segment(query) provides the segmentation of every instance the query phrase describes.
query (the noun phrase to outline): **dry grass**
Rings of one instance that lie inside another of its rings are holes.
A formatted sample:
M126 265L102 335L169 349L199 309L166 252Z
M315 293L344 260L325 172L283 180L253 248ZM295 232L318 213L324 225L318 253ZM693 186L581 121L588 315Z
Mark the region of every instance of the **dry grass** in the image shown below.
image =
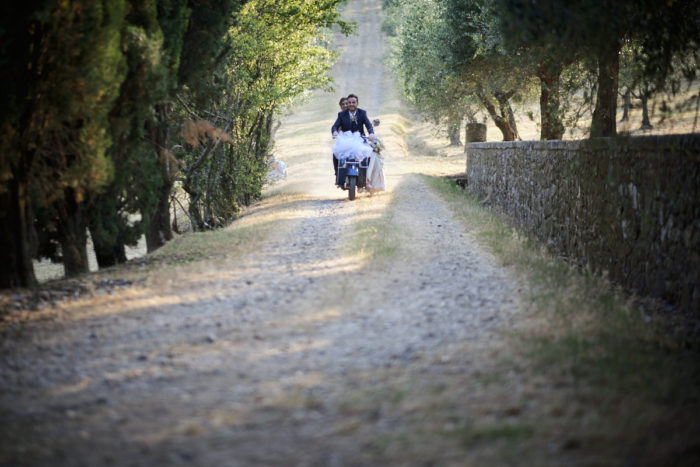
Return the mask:
M618 134L627 134L632 136L666 134L684 134L700 131L700 120L698 102L700 98L700 81L695 81L690 87L686 85L682 86L681 91L675 95L660 95L653 97L649 104L649 110L652 129L641 129L642 111L640 102L634 98L630 111L629 118L626 122L621 121L623 113L623 103L622 98L618 98L617 125ZM538 140L540 136L540 114L537 102L514 106L517 126L522 140ZM563 139L571 140L587 138L591 120L590 114L585 114L577 123L576 128L568 128ZM502 134L494 124L492 120L488 118L487 125L487 141L502 141Z
M668 317L653 313L654 308L618 290L604 278L573 267L543 250L538 244L521 236L496 214L465 193L452 181L432 177L429 182L443 196L471 232L505 264L511 265L527 283L528 311L531 316L524 327L514 334L512 340L513 364L524 372L522 377L537 389L528 395L535 409L528 413L523 426L531 427L525 447L516 449L519 455L532 455L537 444L556 439L561 441L561 433L568 433L556 450L561 459L589 459L588 463L595 465L697 465L700 460L700 421L693 414L700 413L700 340L697 335L671 332Z

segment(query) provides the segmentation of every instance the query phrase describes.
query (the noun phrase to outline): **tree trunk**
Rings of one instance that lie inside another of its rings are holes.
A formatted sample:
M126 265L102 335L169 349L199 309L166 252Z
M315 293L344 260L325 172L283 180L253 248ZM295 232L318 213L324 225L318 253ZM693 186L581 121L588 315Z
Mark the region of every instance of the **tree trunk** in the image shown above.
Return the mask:
M104 268L125 263L127 260L124 243L119 237L111 239L111 241L106 241L102 240L100 234L90 227L91 236L94 250L97 262L99 268ZM115 218L115 222L119 222Z
M517 130L512 127L507 117L498 114L494 106L482 90L478 90L476 95L493 120L495 124L503 134L503 141L514 141L517 137ZM501 100L506 97L505 95L498 98L500 104ZM507 103L508 96L505 100ZM503 106L501 106L501 110L503 110Z
M147 251L151 252L162 246L173 237L170 220L169 203L170 195L174 181L173 176L176 168L171 166L173 162L167 150L168 138L168 104L161 104L156 106L157 122L149 131L150 135L155 147L163 181L162 185L159 189L159 199L156 208L149 216L149 224L145 232Z
M205 231L206 227L205 222L202 215L201 210L199 205L200 195L194 195L190 194L190 202L188 208L189 218L190 216L192 230L196 232L199 231Z
M101 193L92 195L88 204L87 217L89 225L89 230L97 263L99 268L104 268L127 262L124 239L130 233L120 213L122 201L119 191L115 184L109 184Z
M621 122L625 122L629 120L629 112L631 108L631 97L632 95L631 90L628 86L623 96L624 102L623 111L623 115L620 121Z
M448 131L448 135L450 142L450 146L457 147L462 145L460 138L460 130L463 118L462 116L455 112L451 112L448 118L448 123L447 127Z
M87 223L83 204L75 199L75 192L70 188L65 190L63 199L56 202L56 211L59 215L60 219L58 225L62 259L66 277L72 277L89 271L87 255Z
M649 130L654 129L650 122L648 107L649 94L645 93L642 93L640 98L642 105L642 121L641 130Z
M188 166L185 172L185 179L183 183L183 190L190 196L188 210L192 227L194 231L201 231L206 230L207 226L203 217L200 202L203 195L195 186L195 181L201 175L200 169L218 147L222 138L218 137L214 140L209 140L199 157L195 162ZM223 130L224 133L228 132L231 123L228 123Z
M501 95L496 95L497 99L499 100L499 104L501 109L501 114L506 118L511 129L512 129L514 140L521 140L518 130L513 110L508 101L511 96Z
M37 285L32 263L32 247L29 236L31 215L28 194L28 178L19 173L14 173L12 179L5 183L5 191L0 192L0 250L0 288L29 287Z
M564 134L565 129L561 119L560 108L560 104L559 83L562 70L561 66L549 63L545 63L540 66L538 70L538 75L541 90L540 97L541 127L540 140L561 140Z
M189 216L191 223L191 227L194 232L206 230L200 207L200 202L201 194L194 189L194 182L199 173L198 171L188 171L187 175L183 184L183 189L189 197L188 209Z
M172 186L172 182L168 182L163 184L159 190L159 197L157 207L151 215L149 224L145 233L147 248L149 253L159 248L173 238L170 221L169 204L170 194Z
M616 135L616 115L618 88L619 58L619 54L620 46L618 45L598 53L598 88L595 109L593 113L590 137L608 137Z

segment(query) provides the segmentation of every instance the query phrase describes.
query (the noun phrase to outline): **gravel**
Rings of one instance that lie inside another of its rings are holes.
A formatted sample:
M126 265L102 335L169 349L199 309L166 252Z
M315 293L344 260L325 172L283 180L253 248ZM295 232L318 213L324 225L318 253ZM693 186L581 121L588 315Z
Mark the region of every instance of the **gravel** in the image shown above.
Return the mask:
M312 186L303 198L279 203L274 197L251 210L244 220L278 213L254 251L177 268L161 269L147 280L118 279L93 283L88 292L77 286L29 300L12 293L6 301L13 318L0 323L0 465L121 465L373 465L371 441L406 428L408 418L426 416L434 409L417 400L401 407L391 404L393 387L407 380L417 388L466 384L504 340L503 333L517 321L520 308L517 281L475 242L463 224L453 218L445 204L414 175L414 161L396 148L388 148L386 171L388 192L377 196L362 194L353 203L330 185L330 160L321 154L287 159L290 179L280 185L281 192ZM342 71L360 54L381 53L373 39L379 41L375 2L358 1L349 6L346 14L363 16L358 47L335 71L340 86L348 86ZM352 244L360 227L368 222L379 222L395 241L396 251L389 256L369 257ZM379 108L387 93L379 72L365 101L370 108ZM320 117L300 111L288 124ZM330 145L325 130L318 137L327 156ZM365 400L367 387L378 393L377 400ZM286 151L282 126L279 152ZM329 103L337 98L322 95Z

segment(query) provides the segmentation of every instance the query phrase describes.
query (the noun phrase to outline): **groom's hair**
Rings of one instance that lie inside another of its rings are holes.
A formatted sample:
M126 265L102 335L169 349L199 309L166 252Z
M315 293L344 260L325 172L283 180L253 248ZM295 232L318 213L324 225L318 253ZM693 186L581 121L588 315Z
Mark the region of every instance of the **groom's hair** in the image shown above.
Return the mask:
M349 99L353 97L357 100L358 103L359 101L359 99L357 95L353 94L349 94L347 97L347 99Z

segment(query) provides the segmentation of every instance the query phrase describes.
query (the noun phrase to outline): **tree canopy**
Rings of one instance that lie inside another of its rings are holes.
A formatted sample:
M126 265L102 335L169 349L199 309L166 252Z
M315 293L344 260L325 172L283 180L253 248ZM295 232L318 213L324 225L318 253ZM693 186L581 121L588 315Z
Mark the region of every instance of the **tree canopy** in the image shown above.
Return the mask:
M639 52L634 58L638 76L656 84L648 89L662 89L676 70L683 69L687 80L695 77L700 39L700 0L643 1L583 0L470 0L422 1L393 0L384 2L388 17L384 29L393 36L392 47L394 69L400 77L409 100L416 108L430 116L441 100L469 105L461 96L473 94L504 132L505 140L515 135L507 127L507 110L499 112L503 98L513 92L528 95L527 88L536 79L540 85L541 138L560 139L563 135L571 100L574 95L593 96L594 108L592 113L591 136L610 136L616 133L615 116L618 92L619 57L624 44L633 43ZM441 96L432 96L420 83L437 82ZM592 68L597 78L590 91L581 88ZM461 86L446 86L458 76Z
M509 52L504 48L490 1L469 2L461 0L438 1L434 0L409 1L395 0L388 8L388 13L393 16L386 29L392 32L393 67L402 82L404 92L410 102L427 115L437 121L446 120L449 126L456 118L467 116L473 120L474 106L478 103L502 131L505 140L518 139L518 134L511 105L512 99L518 99L529 90L532 81L528 73L529 66L525 57Z
M339 7L344 0L216 0L161 0L49 1L0 6L0 62L3 66L2 85L8 97L0 102L0 272L0 287L27 286L35 283L31 259L45 256L63 262L67 276L87 271L86 244L89 229L100 268L126 260L124 249L145 232L149 251L171 238L170 207L179 187L184 186L195 230L224 224L234 218L237 211L260 195L266 160L271 150L272 124L280 108L312 88L330 86L327 71L336 55L327 48L326 32L334 26L347 35L354 28L340 19Z

